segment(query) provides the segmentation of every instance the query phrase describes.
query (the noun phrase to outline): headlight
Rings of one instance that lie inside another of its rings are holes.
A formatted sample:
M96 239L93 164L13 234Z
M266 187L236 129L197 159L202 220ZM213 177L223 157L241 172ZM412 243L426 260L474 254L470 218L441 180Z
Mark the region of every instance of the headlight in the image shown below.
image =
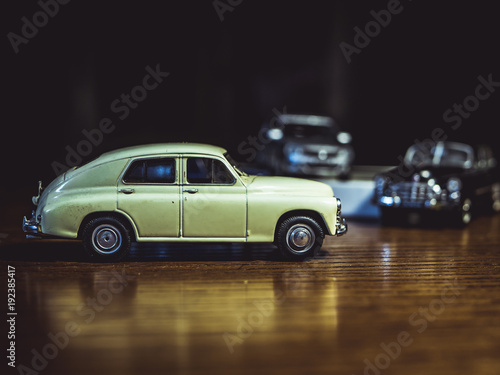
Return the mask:
M339 143L344 144L348 144L351 142L352 138L351 134L350 134L346 132L339 132L337 135L337 139Z
M451 193L456 192L460 190L462 186L461 180L457 178L450 178L447 183L447 188L449 193Z
M431 178L432 179L429 179L427 183L428 185L432 190L435 194L441 194L442 190L440 185L436 183L435 179Z
M295 144L287 144L284 149L285 154L289 155L292 154L296 154L300 155L304 153L304 150L302 146Z
M436 184L432 186L432 191L433 189L434 193L439 194L437 195L441 194L442 190L440 186L437 184Z
M267 137L271 140L273 140L277 141L282 139L283 137L283 132L281 129L277 128L272 128L267 131Z

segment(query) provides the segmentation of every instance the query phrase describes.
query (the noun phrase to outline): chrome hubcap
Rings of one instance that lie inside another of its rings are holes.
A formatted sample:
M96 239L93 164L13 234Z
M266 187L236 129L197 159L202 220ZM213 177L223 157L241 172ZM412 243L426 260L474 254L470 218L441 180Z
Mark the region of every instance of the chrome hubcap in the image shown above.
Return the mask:
M315 235L313 230L308 226L304 224L296 224L291 227L288 231L287 236L287 243L292 252L299 254L306 252L311 249L315 241Z
M112 254L120 248L122 241L122 237L118 229L112 225L108 224L104 224L97 227L94 231L92 236L93 240L94 247L97 252L104 254Z

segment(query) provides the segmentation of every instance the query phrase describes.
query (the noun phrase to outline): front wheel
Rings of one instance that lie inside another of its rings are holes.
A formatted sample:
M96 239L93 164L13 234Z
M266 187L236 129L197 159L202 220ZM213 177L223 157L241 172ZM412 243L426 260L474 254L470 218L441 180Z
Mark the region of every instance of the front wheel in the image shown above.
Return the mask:
M294 216L283 221L278 228L277 239L277 246L283 256L287 259L296 261L300 261L310 257L314 257L318 252L323 242L324 234L320 225L312 218L304 216Z
M84 228L82 237L84 249L89 256L97 260L104 261L118 261L129 253L131 242L130 235L124 224L119 220L112 217L102 217L91 220Z

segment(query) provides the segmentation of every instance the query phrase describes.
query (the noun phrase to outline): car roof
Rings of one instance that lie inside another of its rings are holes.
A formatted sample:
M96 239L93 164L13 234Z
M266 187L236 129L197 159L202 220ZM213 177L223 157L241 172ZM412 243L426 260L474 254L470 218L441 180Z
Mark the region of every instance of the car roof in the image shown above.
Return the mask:
M152 144L140 145L122 148L104 153L97 159L101 163L124 158L138 157L143 156L159 154L187 154L185 153L198 154L223 155L226 151L225 149L220 147L206 144L192 143L158 143Z
M301 125L318 126L333 127L335 124L334 120L331 117L314 115L300 114L282 114L278 117L280 122L286 125Z
M222 156L226 153L225 149L220 147L211 145L194 143L158 143L156 144L150 144L133 146L114 150L104 153L95 159L81 166L77 167L76 166L66 172L66 178L68 178L75 173L83 173L88 170L117 160L145 156L150 156L170 154L194 154L218 156Z

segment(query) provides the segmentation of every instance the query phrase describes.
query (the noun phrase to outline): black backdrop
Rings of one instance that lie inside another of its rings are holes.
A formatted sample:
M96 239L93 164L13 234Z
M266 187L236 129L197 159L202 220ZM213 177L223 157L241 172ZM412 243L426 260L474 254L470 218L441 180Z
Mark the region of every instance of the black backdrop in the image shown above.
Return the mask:
M429 138L434 128L442 128L450 138L490 143L498 150L499 140L495 130L500 125L498 107L500 92L493 92L488 99L478 101L478 108L454 130L442 119L445 111L474 94L480 75L500 82L499 45L500 28L493 2L421 1L401 0L398 14L392 15L391 20L348 64L340 47L342 42L354 45L355 27L363 28L374 19L371 12L386 9L397 1L272 1L242 0L98 2L73 0L58 7L56 15L43 17L41 2L55 13L54 0L4 3L2 14L2 81L1 190L36 184L39 178L47 182L54 177L53 162L65 163L68 147L74 149L85 138L81 131L96 129L102 119L109 118L115 127L112 132L104 135L83 159L90 159L107 150L132 144L175 141L199 141L227 147L236 159L245 159L238 151L239 144L258 134L259 126L276 111L322 113L335 117L343 128L353 134L357 164L398 164L397 157L415 140ZM111 110L112 103L135 88L135 95L148 96L127 114ZM9 38L9 32L22 36L24 18L43 24L35 35L19 45L16 54ZM170 74L154 90L146 91L136 88L147 74L146 67L157 68Z

